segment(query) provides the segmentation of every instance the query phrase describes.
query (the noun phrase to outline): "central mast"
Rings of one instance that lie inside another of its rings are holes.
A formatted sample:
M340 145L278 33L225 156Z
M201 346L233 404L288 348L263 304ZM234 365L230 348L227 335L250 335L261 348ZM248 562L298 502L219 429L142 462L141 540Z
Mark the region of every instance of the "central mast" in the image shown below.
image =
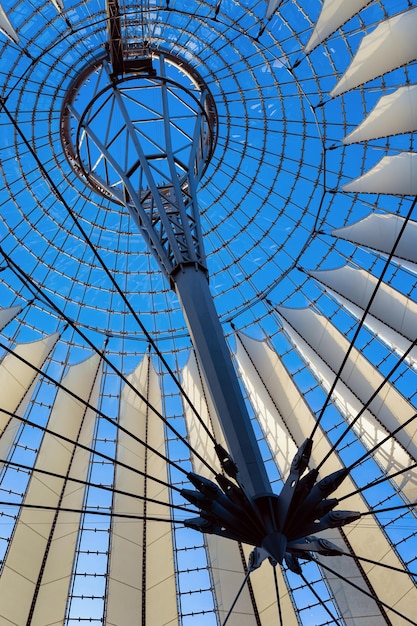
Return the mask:
M94 69L94 86L88 70L83 75L83 80L75 84L67 99L65 125L66 146L77 168L94 188L127 208L161 269L179 298L199 361L231 454L239 469L239 480L251 497L272 493L245 403L209 288L208 273L196 193L197 185L210 159L216 139L216 109L209 91L203 80L191 66L167 53L155 51L150 56L150 48L123 44L110 40L110 57L116 65L104 58ZM122 30L113 17L108 30L116 37ZM78 110L78 102L87 99L86 84L92 92L84 110ZM111 15L118 14L113 1ZM120 60L121 53L127 56Z
M345 525L360 515L349 511L332 511L338 500L327 498L348 475L344 470L315 483L319 473L313 468L301 479L309 463L313 440L307 439L296 454L280 495L273 494L245 402L210 291L196 191L199 182L209 162L216 143L217 122L216 107L207 85L195 68L181 58L160 49L153 49L150 28L149 7L146 2L122 12L117 0L107 0L108 43L106 56L84 70L69 89L64 103L61 128L64 149L75 170L97 192L127 208L167 280L179 299L199 362L231 455L216 445L216 450L224 470L237 482L220 475L216 477L221 489L213 482L191 473L188 477L198 491L183 490L183 496L200 509L201 516L184 522L187 526L261 547L274 561L281 562L285 558L289 567L300 574L297 556L313 551L323 554L338 554L337 547L308 533Z

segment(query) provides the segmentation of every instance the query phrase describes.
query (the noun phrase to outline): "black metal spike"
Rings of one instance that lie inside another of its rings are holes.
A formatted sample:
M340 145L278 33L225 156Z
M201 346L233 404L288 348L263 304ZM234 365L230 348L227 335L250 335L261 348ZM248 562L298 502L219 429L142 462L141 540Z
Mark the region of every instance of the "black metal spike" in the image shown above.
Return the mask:
M327 476L318 482L312 489L310 493L304 501L303 508L313 510L322 500L326 498L338 488L349 474L349 469L344 468Z
M180 493L182 497L184 497L187 501L201 509L205 510L210 507L212 500L203 494L199 491L197 491L186 489L182 489Z
M341 527L354 521L360 518L361 514L359 512L339 510L341 511L331 511L319 520L317 522L305 523L300 530L296 529L287 535L290 542L298 537L302 537L330 528L334 528Z
M311 469L307 475L300 479L295 488L289 512L287 518L286 525L290 525L295 517L302 508L305 500L311 491L317 479L318 473L318 469Z
M214 447L222 468L225 473L229 476L236 480L238 472L238 467L234 461L231 456L220 444L216 444Z
M302 570L297 557L294 555L288 552L286 552L284 556L285 561L288 568L293 572L300 575L302 574Z
M294 495L296 492L296 488L302 475L307 467L310 457L313 443L311 438L305 440L298 450L292 462L290 472L283 487L279 496L279 506L280 512L279 529L282 531L289 515Z
M187 479L191 482L196 489L208 497L214 499L220 491L220 489L215 483L208 479L192 472L187 473Z
M255 545L252 540L252 538L241 533L237 534L230 529L219 525L204 516L183 520L184 526L203 533L212 534L248 544L249 545Z

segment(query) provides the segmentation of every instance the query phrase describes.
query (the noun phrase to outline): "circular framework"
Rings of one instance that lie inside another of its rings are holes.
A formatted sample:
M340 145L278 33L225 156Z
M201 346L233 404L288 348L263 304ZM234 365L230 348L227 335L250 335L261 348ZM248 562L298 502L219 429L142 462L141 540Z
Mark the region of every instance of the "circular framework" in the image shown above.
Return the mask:
M69 90L63 104L61 124L63 148L75 171L81 173L97 192L119 203L120 174L118 170L120 154L124 154L124 162L121 168L139 196L145 196L149 191L149 184L140 191L138 179L144 178L135 144L138 140L148 167L154 171L154 181L158 187L168 187L174 171L184 189L188 186L187 174L190 169L197 181L204 174L213 152L216 141L216 107L209 90L197 72L183 60L177 59L170 54L158 53L148 49L146 60L148 65L119 78L115 77L107 59L97 62L83 70ZM83 110L77 111L77 101L82 102ZM172 152L173 157L171 166L167 155ZM200 145L198 151L193 147L196 142Z
M172 2L165 4L120 5L127 34L140 25L156 54L184 60L185 76L208 88L216 110L216 141L199 184L198 195L211 289L226 334L235 353L253 415L260 421L259 440L276 493L302 435L319 419L315 437L326 431L332 455L323 448L313 462L328 474L334 459L350 468L352 483L340 497L342 507L360 509L364 516L345 537L345 552L356 553L356 574L346 573L341 557L303 562L302 577L285 565L278 578L278 594L266 563L251 576L252 588L245 590L228 623L328 624L373 623L413 624L416 563L413 457L413 419L416 389L413 324L417 280L410 247L400 247L387 233L399 233L404 223L413 240L415 191L390 160L381 167L381 158L401 158L401 171L413 171L415 125L397 129L392 120L406 115L378 116L378 103L395 106L403 88L416 85L416 67L412 52L407 56L407 32L399 17L414 25L415 1L365 2L350 15L338 8L339 23L329 23L328 2L286 0L267 18L272 2ZM2 22L1 200L2 306L14 308L2 330L2 374L20 351L41 370L21 383L24 392L14 407L4 406L6 440L14 443L3 456L2 492L4 525L1 585L7 585L7 573L27 507L37 471L31 472L49 434L33 425L52 428L67 372L77 380L76 394L99 409L87 449L92 450L80 504L67 507L79 511L65 597L63 623L106 623L114 596L111 557L122 527L117 525L120 512L149 520L136 532L153 534L152 518L173 518L173 544L161 552L173 566L179 621L183 626L222 624L244 577L239 555L228 553L231 578L223 578L212 540L183 529L181 521L192 513L158 506L148 479L132 490L132 477L123 476L121 450L129 447L120 430L128 378L150 346L162 396L153 395L153 373L136 373L135 386L166 421L160 442L147 440L147 475L166 471L167 492L159 499L190 509L178 492L191 466L202 473L191 421L182 422L187 406L167 368L171 368L203 412L203 395L190 384L189 338L178 302L142 240L129 213L92 178L87 186L61 144L61 112L69 101L83 104L76 81L86 67L99 67L109 41L105 2L45 2L37 11L27 2L3 2ZM387 30L397 31L403 57L380 69L375 62L358 85L352 79L345 91L336 87L360 51L365 36L368 47L386 46L386 54L365 57L393 59L393 41L385 39ZM96 385L81 391L81 380L89 378L75 367L97 351L105 356ZM136 593L146 610L141 619L150 625L154 608L146 590L153 573L144 566ZM45 572L40 566L29 605L31 625L39 618ZM363 129L352 144L347 138L375 109L380 132L368 137ZM57 333L59 337L35 357L29 355L31 342ZM139 563L156 562L148 541L143 541L137 553ZM164 449L167 470L156 469L152 449ZM361 594L342 579L360 577L369 595ZM285 411L284 386L301 413ZM362 494L359 505L346 497L356 489ZM332 581L337 572L346 604ZM136 504L138 492L147 494L144 508ZM242 353L243 344L255 367L251 370ZM380 585L389 566L390 588ZM128 483L129 502L119 494ZM61 501L55 508L58 517L65 507ZM180 438L187 432L192 450ZM345 356L348 373L339 370ZM388 444L374 448L387 436ZM272 590L266 598L259 588Z

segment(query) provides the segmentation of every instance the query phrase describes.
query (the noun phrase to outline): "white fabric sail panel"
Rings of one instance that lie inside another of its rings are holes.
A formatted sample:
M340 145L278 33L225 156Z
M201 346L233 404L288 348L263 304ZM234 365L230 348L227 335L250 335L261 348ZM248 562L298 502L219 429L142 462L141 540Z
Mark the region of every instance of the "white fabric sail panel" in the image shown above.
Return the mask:
M407 152L403 152L394 156L387 156L382 158L377 165L363 175L347 184L343 185L343 191L347 192L370 193L379 193L397 195L417 195L417 153Z
M262 414L272 404L272 418L285 424L288 429L288 438L294 438L294 452L311 434L315 421L307 404L275 351L268 347L266 342L253 339L239 332L237 344L237 358L245 387L256 391L249 394L257 413ZM378 610L374 601L364 596L339 578L335 580L325 572L339 608L345 607L348 599L350 608L347 613L350 617L352 624L360 624L365 615L369 623L378 626ZM316 430L310 466L316 467L332 447L320 427ZM362 585L361 576L356 564L349 559L336 559L333 564L326 559L327 564L336 568L342 576ZM390 547L373 519L364 529L364 534L369 536L358 546L362 550L362 544L373 539L375 531L380 536L382 547L379 555L385 559ZM342 465L337 455L333 453L325 465L326 474L342 469ZM367 507L361 496L356 495L349 500L348 506L354 510L364 511ZM341 496L355 491L356 487L352 480L348 477L335 495ZM346 550L337 531L327 531L326 537ZM268 442L273 452L281 443L268 438Z
M17 306L6 308L1 308L0 311L0 329L1 331L21 310L21 306Z
M73 509L75 512L65 511L60 511L57 516L50 544L32 619L31 626L45 626L45 624L62 624L64 621L81 518L81 513L75 511L82 510L85 494L85 486L70 479L87 482L91 452L76 446L68 475L69 479L65 485L62 497L62 508ZM96 417L96 412L92 409L86 408L77 442L91 449L93 440ZM94 407L98 407L100 392L102 371L100 365L88 401ZM98 358L94 356L88 366L87 376L92 376L98 364Z
M36 369L40 368L58 338L58 334L53 334L43 339L25 344L19 344L12 352L5 355L0 365L0 388L1 408L10 412L14 412L17 408L37 375ZM8 416L1 415L0 420L9 420ZM2 422L0 422L0 433L2 430ZM20 359L27 361L29 365Z
M349 144L389 136L405 133L414 132L417 128L417 85L411 85L402 87L390 94L382 97L372 111L358 127L343 139L343 144Z
M369 34L364 37L350 65L340 80L330 93L332 97L338 96L392 70L411 62L417 58L417 39L414 35L417 31L417 9L412 9L390 18L382 22Z
M205 535L207 545L214 593L221 623L224 621L245 575L243 567L242 559L238 545L234 541L211 535ZM221 445L225 445L214 408L210 401L210 395L206 391L194 352L190 352L188 361L182 373L182 385L185 392L190 399L204 423L211 433L216 430L216 439ZM202 425L198 421L185 398L183 402L189 440L192 448L210 464L217 472L222 471L211 439ZM231 626L252 626L254 618L252 603L247 587L244 587L237 606L229 620ZM194 453L192 457L193 471L213 480L213 475Z
M386 283L380 283L368 314L365 319L365 325L369 328L394 350L400 354L404 354L411 344L417 337L417 303ZM329 293L336 299L357 318L361 319L378 282L377 278L364 270L346 265L333 270L312 271L308 273L321 284L328 288ZM410 363L417 363L417 348L413 348L406 361Z
M351 225L336 229L332 231L332 235L389 255L403 226L405 219L399 216L391 214L372 213L365 218ZM395 250L395 259L410 263L413 266L417 266L417 247L415 243L417 240L417 222L409 220Z
M50 510L22 507L0 580L0 616L6 624L26 624L28 619L33 598L39 583L39 578L56 519L56 510L64 493L66 482L65 477L70 469L77 441L85 412L85 404L59 388L49 419L48 428L51 432L45 433L43 438L25 497L24 504L50 507ZM98 357L94 356L84 362L70 367L62 382L65 387L75 393L83 400L88 400L96 377L98 365ZM37 469L55 472L55 476L36 473ZM64 436L68 441L56 437L54 433Z
M265 17L267 18L265 19L270 19L273 15L278 9L281 5L283 1L284 0L268 0L268 4Z
M289 309L278 306L277 311L286 322L284 328L326 391L330 389L340 365L347 351L349 343L329 321L309 309ZM415 410L393 386L387 383L371 403L369 409L365 411L354 427L356 433L367 448L371 448L385 438L389 433L415 415ZM333 398L341 412L349 421L353 420L384 379L381 375L357 350L353 349L334 391ZM417 425L416 419L377 449L374 457L388 473L405 470L395 481L403 491L406 498L413 503L417 498L417 471L411 468L417 456L417 448L415 436Z
M0 4L0 31L4 33L12 42L17 43L19 42L19 38L9 19L7 14Z
M121 395L119 422L123 430L119 429L116 455L115 488L133 495L114 493L113 511L116 515L112 521L111 538L112 549L110 559L106 613L108 626L122 626L126 624L141 623L141 619L158 624L177 624L178 619L171 528L170 523L139 519L129 521L116 517L118 513L141 517L148 515L168 520L170 516L169 507L150 502L146 502L134 495L169 503L169 494L166 486L153 481L150 477L155 476L166 484L168 480L166 464L156 453L146 449L139 439L165 455L164 423L133 390L139 391L159 413L163 409L158 377L149 356L142 360L138 367L127 379L135 389L125 385ZM148 477L142 476L137 472L146 472Z
M214 435L217 442L227 448L210 395L205 388L202 375L194 352L190 351L187 363L182 372L182 386L186 394L195 408L205 427L200 423L186 399L182 400L186 420L188 437L192 448L198 451L211 467L220 473L221 469L212 440L207 433L206 427ZM193 471L212 480L213 476L206 465L202 463L198 457L193 455Z
M248 376L246 372L251 370L251 356L244 346L247 338L238 333L236 345L236 357L245 387L256 410L256 413L264 435L267 440L273 456L281 474L284 478L288 475L292 461L298 448L288 430L288 424L282 419L282 413L277 412L274 397L263 392L264 386L267 387L272 378L278 384L272 364L268 361L262 369L262 375L266 377L261 381L255 376ZM287 394L287 389L280 389L280 394L289 405L298 400L297 396ZM286 413L290 414L296 409L293 405ZM302 426L294 422L295 429L299 431ZM256 342L251 344L253 351L257 346ZM297 438L303 441L302 437Z
M51 0L53 5L54 5L58 12L61 12L64 8L64 4L63 0Z
M146 548L146 623L153 622L157 624L177 624L178 617L178 610L174 566L172 531L171 523L165 522L151 522L147 521ZM166 457L164 430L164 423L150 411L149 416L147 437L149 445ZM169 479L165 460L155 453L148 451L147 456L147 470L151 476L155 476L167 483ZM159 378L149 356L149 400L162 414L162 404ZM169 491L167 487L156 482L148 480L146 497L169 504L170 500ZM170 507L149 501L146 505L147 509L147 515L151 517L167 519L171 517ZM161 567L161 554L164 554L163 567Z
M211 575L220 623L223 623L241 585L244 577L244 571L241 557L238 546L235 542L213 535L205 535L208 556L210 567ZM254 622L253 611L249 594L246 585L239 599L239 603L236 607L237 612L233 612L229 621L232 626L238 626L241 624L245 626L250 626Z
M226 617L244 577L242 558L237 544L232 541L212 535L205 535L215 596L221 624ZM182 373L182 386L204 422L211 432L216 431L216 440L223 445L225 444L214 408L210 403L210 395L206 392L194 353L190 353L187 364ZM256 577L252 573L251 578L257 609L261 618L262 626L275 625L277 617L276 610L276 596L271 569L267 565L256 571ZM214 467L220 472L219 463L211 440L202 426L198 422L185 399L184 406L190 445ZM251 626L254 622L254 612L248 588L245 587L233 612L229 619L230 626ZM288 592L283 592L281 602L285 623L290 626L298 624L291 599ZM213 480L213 476L194 454L193 459L193 470ZM284 581L279 573L281 593L286 588ZM245 547L246 559L253 548Z
M341 26L368 4L372 0L349 0L349 3L344 0L324 0L320 15L309 41L305 48L306 54L310 52Z
M293 380L275 351L270 348L266 342L253 339L239 332L237 344L237 357L244 384L252 389L256 389L256 394L250 396L255 409L261 413L265 410L262 405L269 405L272 398L276 420L281 420L287 425L290 436L294 438L297 449L311 434L315 420L309 408ZM388 542L380 527L371 515L343 528L356 554L390 565L401 568L401 563L392 551ZM374 601L354 589L339 578L335 579L325 571L326 577L332 589L339 607L342 611L347 623L356 626L380 626L381 617ZM323 562L337 571L343 576L366 588L365 584L355 563L350 558L326 557ZM387 598L385 569L368 564L361 563L379 598ZM331 449L331 444L319 425L316 432L310 465L315 468ZM393 587L389 593L398 601L403 595L405 581L403 573L399 572L391 580ZM353 510L364 511L369 508L360 494L355 494L347 500L344 506ZM342 464L337 454L333 453L326 462L321 477L342 468ZM335 494L340 497L355 491L356 487L349 475ZM323 536L339 545L346 551L346 547L337 530L328 530ZM410 581L406 581L406 589L407 601L415 602L416 591ZM401 606L405 614L409 614L409 606L401 601Z
M33 388L38 378L37 369L41 368L47 356L50 352L58 339L59 334L55 333L37 341L18 345L12 352L5 355L0 365L0 408L9 413L5 413L0 409L0 459L7 459L16 433L21 424L20 420L13 418L10 413L16 413L19 417L23 417L32 394ZM19 357L27 362L21 361ZM31 363L32 367L26 363Z

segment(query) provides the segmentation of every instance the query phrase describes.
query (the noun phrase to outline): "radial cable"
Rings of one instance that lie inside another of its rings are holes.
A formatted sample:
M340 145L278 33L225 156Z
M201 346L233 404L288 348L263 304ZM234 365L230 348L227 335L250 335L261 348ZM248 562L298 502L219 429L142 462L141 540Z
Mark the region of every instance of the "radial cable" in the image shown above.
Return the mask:
M278 583L278 579L276 570L277 566L275 563L272 567L273 569L274 583L276 596L278 612L279 620L279 626L284 626L283 622L283 618L279 590Z
M341 552L340 555L345 556L374 565L382 567L399 573L403 573L410 576L417 576L417 572L412 572L408 570L403 569L378 561L359 556L355 553L356 554L351 554L347 552Z
M417 502L412 502L414 503L405 503L401 505L397 505L390 507L386 507L379 509L375 509L367 511L361 513L361 517L372 514L376 515L382 513L388 512L405 509L409 509L417 506ZM408 511L412 513L414 512L410 511Z
M337 571L324 564L323 562L319 561L314 558L311 559L318 564L322 568L328 571L335 576L372 599L378 605L384 616L387 622L387 624L391 624L386 615L383 609L387 609L391 611L403 619L407 622L415 626L415 619L411 619L401 613L393 607L384 602L380 599L374 594L365 590L364 588L356 584L349 579L343 576Z
M237 593L227 614L222 626L225 626L227 623L238 600L243 589L248 580L250 575L250 571L248 571L245 576L243 581Z
M371 455L379 448L386 443L395 435L406 427L411 423L417 418L417 412L406 421L391 432L384 438L367 451L360 457L349 466L346 468L349 472L353 469L359 465Z
M36 428L59 439L84 450L92 454L104 459L112 464L118 465L148 479L178 492L182 491L181 489L163 481L160 479L149 475L142 471L101 452L93 449L81 443L63 435L37 423L18 415L3 408L0 408L0 412L18 420L26 425Z
M151 516L147 516L122 513L117 513L110 511L103 511L95 509L77 509L66 507L56 507L45 505L39 505L35 504L0 501L0 506L22 507L30 509L45 510L74 513L85 515L96 515L105 516L113 518L119 518L131 520L166 522L172 524L182 524L183 521L172 518L162 518Z
M109 491L113 494L117 494L133 498L139 500L144 500L145 496L118 489L113 486L109 486L69 476L65 476L51 471L39 468L35 466L31 466L9 460L4 460L0 459L0 464L18 468L18 470L24 470L32 473L35 472L44 475L56 478L86 486ZM156 504L167 507L171 509L175 509L183 511L189 514L198 514L198 512L187 508L183 506L164 501L146 497L147 501ZM145 476L149 479L149 474Z
M340 625L340 621L336 619L336 618L327 606L326 604L320 597L316 591L313 586L305 577L302 573L300 575L302 579L305 584L310 590L316 598L320 604L325 610L331 618L332 619L334 624L339 625Z
M397 477L407 472L417 468L417 461L412 464L397 471L392 474L386 474L382 477L375 480L361 487L359 487L355 490L338 498L339 502L351 497L368 489L379 485L389 480L392 480Z
M368 408L373 401L398 368L404 361L416 345L417 343L417 339L415 339L397 361L390 371L385 377L365 403L355 417L346 428L344 432L339 437L316 468L320 469L325 462L331 455L344 438L352 429L359 419Z

